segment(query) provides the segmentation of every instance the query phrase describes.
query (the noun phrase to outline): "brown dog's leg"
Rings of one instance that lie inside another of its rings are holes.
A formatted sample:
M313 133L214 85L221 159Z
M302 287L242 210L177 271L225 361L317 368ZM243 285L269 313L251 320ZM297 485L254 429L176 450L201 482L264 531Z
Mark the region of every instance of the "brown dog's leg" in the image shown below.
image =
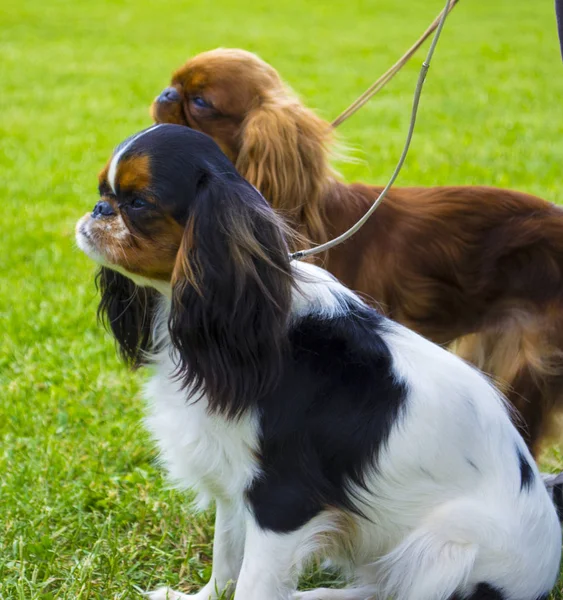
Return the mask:
M507 397L512 406L516 407L515 424L536 460L540 453L542 443L548 430L551 413L551 407L546 391L547 383L534 372L529 364L525 364L518 373L515 379L509 386L506 392Z
M492 378L506 395L518 414L513 415L514 422L536 459L548 435L555 433L553 423L563 382L563 346L557 343L563 328L563 314L559 320L552 309L539 316L520 309L511 311L485 331L466 336L456 341L452 348L458 355L472 363Z

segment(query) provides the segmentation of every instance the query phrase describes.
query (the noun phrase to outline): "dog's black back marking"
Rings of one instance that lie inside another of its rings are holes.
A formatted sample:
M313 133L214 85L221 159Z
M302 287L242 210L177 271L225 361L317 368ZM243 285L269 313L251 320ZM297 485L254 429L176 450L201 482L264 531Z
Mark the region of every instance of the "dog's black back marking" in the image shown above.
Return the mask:
M376 466L379 451L386 441L392 426L399 417L407 395L406 386L394 376L390 351L381 334L387 325L385 320L373 310L356 305L346 315L328 319L312 315L300 320L290 332L291 353L284 368L281 382L275 391L260 402L262 436L259 457L262 473L247 493L259 526L278 532L288 532L299 528L323 509L333 507L361 513L361 507L355 503L351 485L363 486L366 469L370 465Z
M517 453L519 461L520 474L521 478L521 490L529 490L532 486L534 479L534 475L531 467L528 461L519 448L517 449Z

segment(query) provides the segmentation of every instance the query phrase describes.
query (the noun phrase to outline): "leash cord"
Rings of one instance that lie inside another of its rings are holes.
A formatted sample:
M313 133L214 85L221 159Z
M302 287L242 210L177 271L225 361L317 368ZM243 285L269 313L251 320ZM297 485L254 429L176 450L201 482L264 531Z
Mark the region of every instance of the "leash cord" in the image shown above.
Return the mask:
M446 4L425 60L421 67L414 94L410 122L406 140L399 160L389 181L381 193L364 216L345 232L332 240L318 246L308 249L300 250L289 254L289 260L299 260L326 251L343 242L356 233L366 222L381 203L389 190L395 181L406 159L414 131L419 103L425 79L439 38L447 16L450 0L446 0Z
M434 20L422 35L407 51L400 59L385 72L349 106L336 118L332 121L331 125L332 129L337 127L354 114L370 100L375 95L401 70L433 32L437 29L442 13L440 13ZM449 13L455 7L459 0L451 0L447 9Z

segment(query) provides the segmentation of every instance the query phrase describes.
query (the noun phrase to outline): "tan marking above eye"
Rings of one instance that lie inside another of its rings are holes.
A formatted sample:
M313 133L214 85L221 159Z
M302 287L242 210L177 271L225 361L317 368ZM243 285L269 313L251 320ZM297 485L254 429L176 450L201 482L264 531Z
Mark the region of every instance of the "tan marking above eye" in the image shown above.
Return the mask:
M149 186L151 181L150 158L147 154L141 154L123 158L118 164L116 177L117 185L121 191L129 192L146 190Z

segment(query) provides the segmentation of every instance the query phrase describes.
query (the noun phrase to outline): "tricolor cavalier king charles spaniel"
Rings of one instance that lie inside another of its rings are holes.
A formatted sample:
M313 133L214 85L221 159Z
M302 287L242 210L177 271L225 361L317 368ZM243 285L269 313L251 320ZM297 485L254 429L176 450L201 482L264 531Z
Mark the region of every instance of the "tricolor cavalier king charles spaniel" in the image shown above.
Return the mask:
M389 316L439 344L454 344L457 353L494 377L521 415L521 433L536 456L541 442L557 423L554 417L563 405L563 210L538 198L513 191L484 187L395 188L363 229L346 243L329 250L324 266L346 285L369 296ZM151 106L156 122L183 124L212 136L246 179L255 185L276 210L281 212L291 226L316 244L337 236L357 221L380 194L382 187L341 183L330 168L329 155L332 131L329 124L307 109L287 88L274 69L253 54L240 50L221 49L197 55L174 73L171 83Z
M99 180L100 201L77 225L77 244L101 266L101 309L125 357L132 364L151 363L156 370L145 391L150 406L147 422L171 477L181 485L196 489L202 504L213 499L217 509L211 582L192 597L164 588L147 594L151 600L214 599L225 589L238 600L448 600L538 600L546 597L557 579L562 539L556 512L525 443L512 424L502 398L484 376L458 358L377 312L321 268L288 259L287 230L255 187L246 182L209 136L178 125L157 125L127 139L114 152ZM316 553L327 557L351 577L351 588L296 591L301 566Z

